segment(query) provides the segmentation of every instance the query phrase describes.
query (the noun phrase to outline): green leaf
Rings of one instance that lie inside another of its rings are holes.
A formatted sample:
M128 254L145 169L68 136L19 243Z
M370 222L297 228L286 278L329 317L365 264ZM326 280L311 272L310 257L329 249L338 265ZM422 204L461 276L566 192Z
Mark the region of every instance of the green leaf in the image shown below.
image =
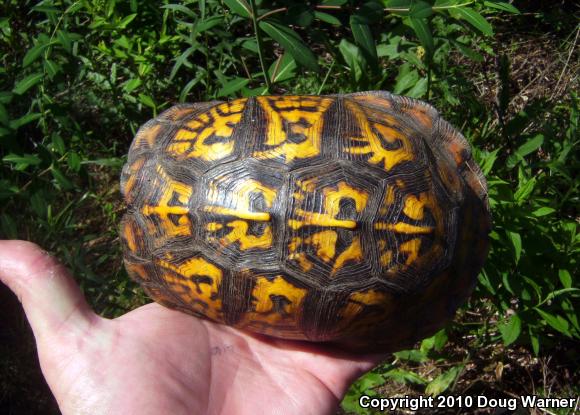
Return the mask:
M511 13L516 14L520 14L520 11L515 7L511 4L505 2L493 1L484 1L484 5L488 7L493 8Z
M322 21L336 26L340 26L342 24L340 20L334 16L330 14L318 11L314 11L314 17Z
M434 338L434 342L433 347L435 351L441 351L448 341L448 336L445 328L444 328L440 330L432 337Z
M106 17L112 17L115 11L117 0L109 0L105 2L107 3L106 10Z
M366 391L377 387L382 385L386 383L385 379L382 375L373 372L369 372L363 376L357 381L358 385L357 385L362 391Z
M498 327L503 339L504 345L509 345L515 341L516 341L519 336L521 332L521 320L517 314L513 314L508 321L502 324Z
M411 350L404 350L397 352L394 353L394 356L402 360L406 360L419 363L427 361L428 359L426 355L423 351L414 349L409 349Z
M532 346L533 351L536 356L539 354L540 345L540 341L539 336L538 336L532 331L534 330L531 326L528 331L529 333L530 339Z
M577 294L580 292L580 288L576 288L573 287L569 288L565 288L556 290L549 293L546 297L540 304L540 305L544 303L548 302L561 295L566 294L574 293Z
M430 60L434 50L434 43L430 28L426 20L418 18L410 18L410 23L413 29L417 35L421 43L425 49L427 53L428 59Z
M270 67L268 71L270 79L273 83L285 81L294 77L297 66L295 61L289 53L285 53L275 61Z
M235 13L245 18L251 18L252 14L250 5L244 0L224 0L224 3Z
M60 43L63 48L69 53L73 53L73 42L80 41L84 38L82 36L76 33L71 33L64 30L58 30L57 33L58 43Z
M220 15L216 15L199 22L195 25L195 29L197 33L202 33L220 24L224 21L224 16Z
M124 91L129 94L134 90L139 87L142 83L142 81L138 78L133 78L124 83L123 88Z
M14 93L18 95L22 95L23 94L42 80L44 74L40 73L35 73L30 75L29 75L17 83L12 91Z
M558 315L554 315L537 308L535 308L536 312L543 318L546 323L557 331L569 337L572 337L569 331L569 323L562 317Z
M127 37L123 35L118 38L114 40L114 43L122 48L129 50L131 49L131 43Z
M72 190L74 187L73 183L57 168L57 167L53 166L51 168L51 172L54 178L61 188L65 190Z
M177 4L168 4L166 5L162 5L161 8L171 10L175 12L176 11L183 13L188 16L194 19L197 19L197 15L190 9L187 7L183 5Z
M392 369L383 375L396 382L403 384L410 384L408 383L419 385L423 385L427 383L427 381L419 375L413 372L402 369Z
M57 133L53 133L51 137L52 139L52 150L56 152L61 155L65 154L66 150L66 146L62 137Z
M358 415L373 415L369 408L361 408L359 401L361 394L353 385L349 390L341 402L341 406L342 410L350 414L351 413ZM369 391L369 396L375 396L377 392Z
M182 65L186 64L188 62L187 60L190 55L198 49L197 45L194 45L185 50L175 61L175 63L171 71L170 75L169 80L172 80L175 76Z
M350 25L353 35L356 44L360 47L363 52L365 56L371 63L375 62L378 60L376 46L369 24L358 23L357 15L352 15L350 18Z
M534 152L541 147L544 141L544 134L538 134L519 147L515 152L518 156L523 157Z
M57 7L52 7L48 5L45 5L39 4L37 5L32 7L32 10L43 13L50 14L62 13L62 10Z
M265 85L255 88L243 88L242 91L242 96L245 97L251 97L260 96L264 95L267 91L267 87Z
M81 164L81 157L75 152L69 152L67 156L67 162L69 166L73 171L77 172L80 170Z
M117 28L120 29L125 29L137 16L136 12L135 14L131 14L122 19L118 24L117 22Z
M28 50L23 59L22 67L24 68L28 66L40 57L45 50L53 43L39 43L34 46Z
M488 290L492 295L496 295L496 287L492 284L488 275L484 268L478 276L478 280L480 284Z
M410 65L402 65L399 69L399 73L396 79L395 88L394 86L393 92L396 94L400 94L407 90L413 86L417 83L419 79L419 73L415 70L410 70Z
M139 94L138 97L140 102L144 105L153 109L154 110L156 110L156 105L153 99L148 95L143 94Z
M461 18L465 20L475 28L485 35L489 36L493 36L493 28L485 18L475 10L468 8L464 8L460 8L454 9L455 13Z
M434 335L430 337L425 339L421 342L420 349L423 353L427 353L431 350L440 351L446 343L448 339L445 329L441 329Z
M49 59L45 59L47 60L44 60L44 67L50 79L52 79L57 73L62 71L62 66Z
M9 125L11 129L15 130L23 126L40 118L41 118L42 114L40 113L29 113L17 119L13 120L10 121L10 125Z
M433 14L432 6L428 2L421 0L417 0L410 6L409 16L416 19L421 19L429 17Z
M399 57L400 53L398 44L381 44L377 45L377 55L380 57L386 57L390 59L395 59Z
M571 288L572 286L572 279L571 275L568 270L562 269L560 269L558 273L560 281L565 288Z
M506 231L506 233L514 251L516 265L519 261L521 255L522 247L521 237L519 233L511 231Z
M25 168L31 165L38 165L41 163L41 159L37 155L31 154L15 155L17 154L8 154L2 158L3 161L8 163L15 164L19 164Z
M532 212L532 215L536 217L541 217L546 216L555 212L556 210L550 207L542 207Z
M433 396L439 395L448 389L451 385L456 379L459 375L463 369L463 366L458 366L452 368L438 376L426 386L425 394Z
M428 79L426 78L420 78L415 84L412 88L405 93L405 95L414 98L419 98L423 97L426 93L427 91Z
M359 48L355 45L349 42L345 39L342 39L339 44L339 49L346 63L350 69L353 77L357 83L362 77L363 73L362 64L364 61L362 54Z
M242 47L256 54L258 54L258 46L256 41L255 38L249 38L251 39L247 39L242 42Z
M11 101L13 96L12 92L8 91L0 91L0 103L5 104L9 104Z
M291 54L298 63L309 69L317 71L318 69L318 65L316 57L295 31L287 27L277 23L263 21L259 23L259 27L284 48L287 52Z
M197 76L189 81L183 88L180 94L179 98L179 102L181 103L186 102L186 100L187 96L193 87L200 82L200 81L203 76L203 72L200 72Z
M484 175L488 175L491 171L495 162L497 159L497 155L500 149L498 148L491 152L482 151L478 153L479 155L479 164Z
M240 77L236 77L225 84L217 93L217 97L229 96L240 90L249 83L249 79Z
M526 201L527 201L534 189L537 181L535 177L528 180L520 182L517 190L515 194L514 193L514 198L517 204L521 204Z
M464 55L472 60L476 62L483 62L484 58L481 54L461 43L454 40L451 40L452 44Z

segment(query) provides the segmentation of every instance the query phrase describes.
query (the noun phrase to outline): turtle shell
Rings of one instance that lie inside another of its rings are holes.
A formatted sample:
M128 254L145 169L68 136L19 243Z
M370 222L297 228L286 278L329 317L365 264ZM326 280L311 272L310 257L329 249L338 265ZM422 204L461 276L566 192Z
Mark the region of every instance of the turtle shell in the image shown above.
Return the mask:
M120 229L127 271L157 303L216 322L275 337L330 343L353 349L391 351L406 347L440 328L470 294L488 251L490 223L486 183L465 139L427 103L379 91L323 96L269 96L175 106L141 127L132 143L120 183L127 207Z

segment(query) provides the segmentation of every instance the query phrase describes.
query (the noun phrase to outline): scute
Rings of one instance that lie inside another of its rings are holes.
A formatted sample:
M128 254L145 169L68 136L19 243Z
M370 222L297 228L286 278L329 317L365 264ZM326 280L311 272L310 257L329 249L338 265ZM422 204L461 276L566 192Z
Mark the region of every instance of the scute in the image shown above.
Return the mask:
M289 176L289 185L287 211L285 218L283 260L286 267L292 270L297 277L321 287L329 287L359 280L361 275L368 275L377 267L371 251L366 257L363 253L363 246L370 246L373 242L371 229L378 201L376 196L380 191L380 179L369 174L365 175L347 165L332 161L292 171Z
M276 268L278 264L279 248L279 235L273 230L280 227L281 216L276 213L283 210L282 204L286 201L284 176L279 170L260 164L251 158L222 165L211 170L204 176L196 207L199 223L197 230L198 240L207 247L207 251L219 258L222 263L230 268L241 268L259 262L264 267Z
M134 139L121 178L121 189L128 207L120 228L127 272L159 303L209 320L268 335L291 339L324 342L350 349L392 351L407 346L438 329L470 294L488 250L490 218L485 180L463 136L441 118L436 110L426 103L380 91L342 95L262 97L175 106L144 125Z

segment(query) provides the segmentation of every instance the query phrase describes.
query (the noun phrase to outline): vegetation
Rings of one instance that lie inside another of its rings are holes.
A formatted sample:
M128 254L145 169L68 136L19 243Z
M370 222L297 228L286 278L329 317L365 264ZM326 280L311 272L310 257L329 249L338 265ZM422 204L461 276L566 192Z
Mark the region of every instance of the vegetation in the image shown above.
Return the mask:
M175 103L267 94L315 94L379 89L427 100L467 136L488 180L494 223L491 251L475 293L453 323L412 350L403 351L354 384L343 403L344 412L373 413L357 406L360 393L395 395L483 394L498 397L534 393L544 396L579 395L580 285L577 279L580 248L579 218L578 95L578 9L566 2L545 6L531 0L512 3L487 0L320 0L305 2L286 0L167 0L161 1L70 0L0 1L0 237L33 240L62 259L76 276L91 304L104 316L115 316L148 301L122 268L117 229L122 209L117 179L131 139L139 125ZM19 334L24 323L5 322L13 331L0 345L0 409L8 413L50 413L47 387L40 385L29 334ZM18 336L23 336L28 347L19 347ZM4 318L14 318L14 312L3 312Z

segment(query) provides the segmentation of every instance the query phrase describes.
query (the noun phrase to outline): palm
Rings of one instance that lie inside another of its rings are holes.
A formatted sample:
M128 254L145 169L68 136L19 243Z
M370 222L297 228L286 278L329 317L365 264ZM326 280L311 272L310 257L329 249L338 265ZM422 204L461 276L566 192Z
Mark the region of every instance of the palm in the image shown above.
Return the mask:
M114 320L100 318L87 309L82 299L72 297L78 290L66 275L58 298L69 298L64 303L39 311L26 304L27 296L35 298L34 292L25 292L20 295L36 335L43 372L64 413L163 413L182 414L331 413L352 380L376 363L377 356L358 357L334 354L324 354L314 348L294 343L252 336L228 327L214 324L153 304L146 305ZM30 260L26 267L18 255L0 256L0 277L18 294L19 287L6 277L6 262L14 268L15 263L31 272L41 259L36 251L36 261ZM41 315L45 320L42 325L34 321ZM51 299L45 290L42 299ZM29 279L40 280L40 275Z

